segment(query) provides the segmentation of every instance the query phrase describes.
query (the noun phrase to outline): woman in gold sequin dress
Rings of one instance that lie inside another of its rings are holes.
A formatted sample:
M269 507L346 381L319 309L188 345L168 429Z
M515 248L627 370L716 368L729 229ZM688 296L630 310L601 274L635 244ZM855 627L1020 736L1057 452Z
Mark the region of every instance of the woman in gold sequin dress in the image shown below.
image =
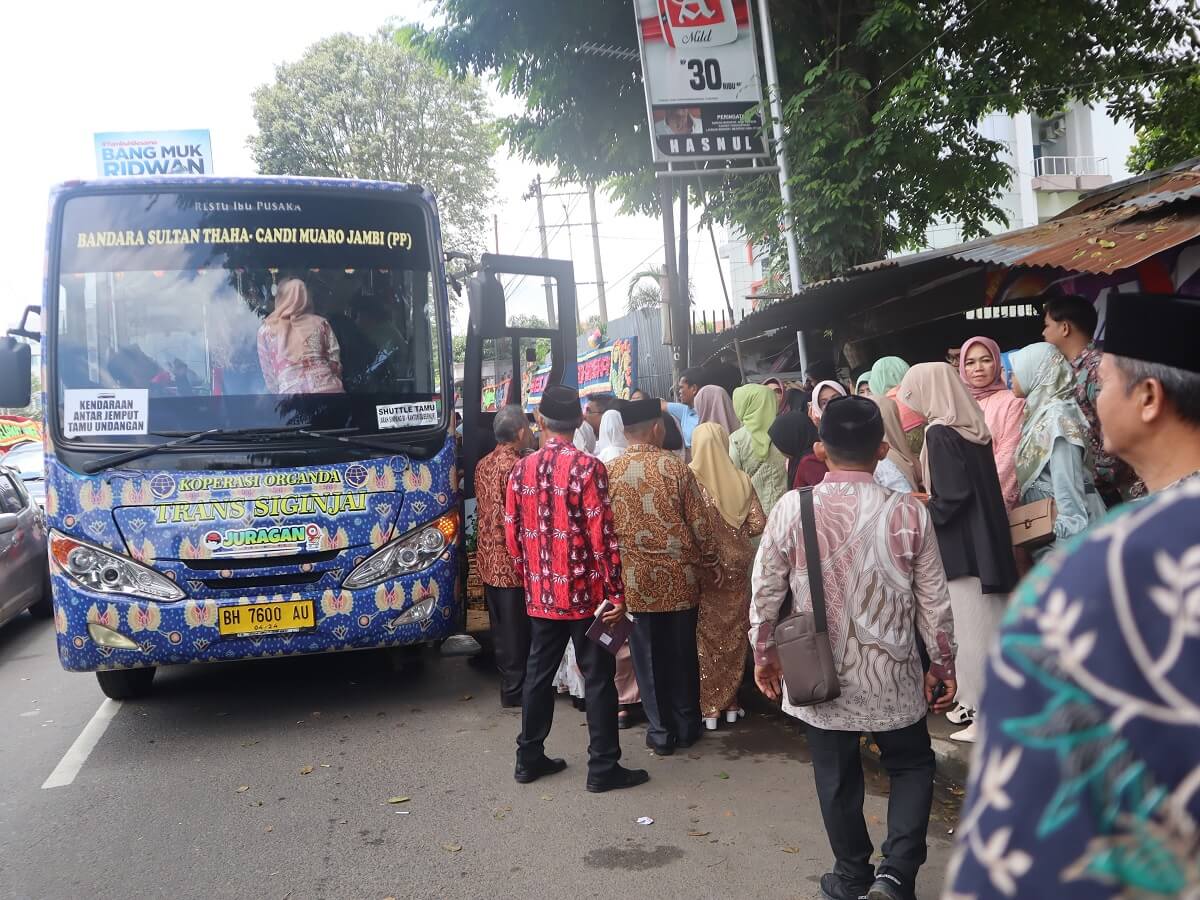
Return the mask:
M755 553L752 538L762 533L766 519L749 477L734 466L729 454L729 434L722 425L710 422L698 425L693 432L691 468L698 482L719 549L722 579L719 586L706 579L701 598L697 628L697 642L701 684L701 707L707 729L715 730L722 712L728 722L735 722L743 713L737 702L737 691L742 679L746 659L751 568Z

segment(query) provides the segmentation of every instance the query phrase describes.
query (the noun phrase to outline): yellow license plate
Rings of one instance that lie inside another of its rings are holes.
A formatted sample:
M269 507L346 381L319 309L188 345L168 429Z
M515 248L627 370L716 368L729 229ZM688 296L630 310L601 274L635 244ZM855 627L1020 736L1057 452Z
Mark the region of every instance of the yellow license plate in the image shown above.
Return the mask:
M219 608L219 633L223 636L239 636L291 631L315 627L315 608L312 600L257 603Z

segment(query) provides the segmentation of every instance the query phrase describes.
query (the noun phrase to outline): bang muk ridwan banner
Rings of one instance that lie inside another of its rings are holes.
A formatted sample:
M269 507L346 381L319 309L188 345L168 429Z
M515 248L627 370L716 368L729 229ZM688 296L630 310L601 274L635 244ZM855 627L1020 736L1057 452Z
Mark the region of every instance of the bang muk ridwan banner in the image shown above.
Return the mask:
M637 383L637 337L615 339L610 346L597 349L579 357L576 364L580 398L598 394L611 394L627 400ZM550 371L548 363L523 376L526 411L532 411L539 402ZM485 384L483 390L483 405L489 411L495 411L506 403L510 381L506 379L497 383Z

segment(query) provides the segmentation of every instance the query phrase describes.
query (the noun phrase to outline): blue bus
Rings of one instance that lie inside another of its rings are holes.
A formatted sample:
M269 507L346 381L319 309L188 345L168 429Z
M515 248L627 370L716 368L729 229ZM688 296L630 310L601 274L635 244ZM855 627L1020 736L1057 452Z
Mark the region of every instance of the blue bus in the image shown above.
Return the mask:
M458 478L455 453L448 296L436 203L418 186L328 178L176 178L71 182L52 193L41 322L50 570L59 656L68 671L94 671L105 694L118 700L148 692L157 666L432 643L460 630ZM22 406L28 400L28 344L0 339L0 406ZM16 334L29 337L28 311Z

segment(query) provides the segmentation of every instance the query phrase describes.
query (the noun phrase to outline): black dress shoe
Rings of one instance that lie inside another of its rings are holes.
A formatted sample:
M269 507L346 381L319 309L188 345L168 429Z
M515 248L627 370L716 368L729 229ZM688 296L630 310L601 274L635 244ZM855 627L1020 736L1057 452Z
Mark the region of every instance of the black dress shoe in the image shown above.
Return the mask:
M588 779L586 786L587 792L600 793L632 787L646 783L650 778L646 770L638 769L628 769L618 765L610 775L603 779L597 780Z
M520 695L513 697L501 697L501 708L522 708L522 699Z
M833 873L825 873L820 880L820 888L822 900L865 900L868 896L868 892L870 888L870 883L864 883L857 885L849 884Z
M543 757L542 759L530 766L524 767L519 764L515 767L514 778L519 783L526 784L535 781L541 777L555 774L564 770L567 766L565 760L558 758Z
M647 737L646 742L646 746L653 751L656 756L664 757L672 755L675 751L675 744L671 743L661 744L657 744Z
M910 900L914 895L899 877L889 872L880 872L866 894L868 900Z

